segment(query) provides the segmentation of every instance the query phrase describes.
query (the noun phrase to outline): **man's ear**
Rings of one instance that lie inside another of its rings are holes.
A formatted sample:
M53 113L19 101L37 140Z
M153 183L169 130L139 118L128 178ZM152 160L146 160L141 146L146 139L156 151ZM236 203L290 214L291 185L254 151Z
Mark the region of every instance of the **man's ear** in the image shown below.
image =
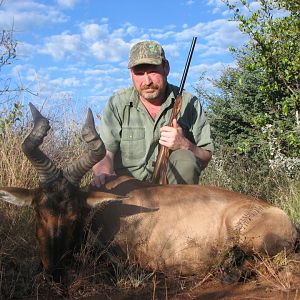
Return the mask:
M163 63L163 67L166 78L169 74L170 70L170 66L168 60L164 60Z
M129 69L131 80L133 80L133 69L131 68Z
M29 206L32 204L32 200L36 193L36 190L32 190L23 188L10 187L6 187L4 188L0 188L0 200L2 200L18 206Z
M109 193L101 192L93 191L95 192L89 192L86 201L87 205L93 208L99 205L107 203L122 203L122 200L126 199L129 197L121 196Z

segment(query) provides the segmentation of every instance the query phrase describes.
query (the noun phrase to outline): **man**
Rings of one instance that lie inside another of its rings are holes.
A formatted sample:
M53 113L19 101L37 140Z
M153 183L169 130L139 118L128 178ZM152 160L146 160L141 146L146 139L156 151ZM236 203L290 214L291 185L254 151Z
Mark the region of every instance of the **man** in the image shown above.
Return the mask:
M91 184L98 187L105 183L112 175L129 175L144 181L151 181L152 176L160 145L165 146L170 149L170 153L167 171L167 179L170 184L198 184L201 171L206 167L212 156L213 145L210 133L210 128L198 99L192 95L184 91L182 104L178 119L172 120L172 126L167 126L170 118L174 100L178 93L179 88L166 82L170 70L169 63L165 56L163 48L155 41L143 41L136 44L131 48L128 66L133 84L130 88L123 89L117 92L110 98L102 116L100 126L100 135L107 149L105 158L99 162L93 167L94 177Z

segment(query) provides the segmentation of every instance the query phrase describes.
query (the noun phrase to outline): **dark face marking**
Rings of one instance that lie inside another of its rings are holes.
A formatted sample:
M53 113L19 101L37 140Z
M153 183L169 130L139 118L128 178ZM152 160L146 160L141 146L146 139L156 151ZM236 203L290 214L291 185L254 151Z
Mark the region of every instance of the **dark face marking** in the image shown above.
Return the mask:
M76 187L71 184L63 178L53 183L43 190L41 194L34 199L33 206L36 216L36 235L39 245L42 263L46 272L53 275L56 280L61 276L64 266L70 259L83 237L83 224L89 209L86 205L84 194Z

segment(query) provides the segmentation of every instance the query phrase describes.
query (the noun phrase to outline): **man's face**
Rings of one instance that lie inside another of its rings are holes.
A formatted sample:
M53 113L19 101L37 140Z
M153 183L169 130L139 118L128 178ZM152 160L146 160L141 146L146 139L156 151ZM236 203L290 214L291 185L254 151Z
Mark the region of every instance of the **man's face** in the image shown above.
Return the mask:
M167 83L167 77L169 73L169 66L168 62L164 62L160 65L156 65L144 64L136 66L130 69L131 76L134 86L141 98L150 102L160 104L164 97Z

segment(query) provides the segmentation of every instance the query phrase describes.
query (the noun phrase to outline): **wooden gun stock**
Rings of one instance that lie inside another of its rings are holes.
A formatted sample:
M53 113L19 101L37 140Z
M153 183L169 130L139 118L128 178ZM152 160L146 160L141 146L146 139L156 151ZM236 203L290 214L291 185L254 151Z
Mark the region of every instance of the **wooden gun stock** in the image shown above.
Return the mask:
M186 63L184 70L179 88L178 94L174 100L171 116L168 123L168 126L172 126L173 119L177 119L178 114L179 114L182 102L182 95L187 75L191 60L194 49L196 43L197 37L193 37ZM170 151L167 147L161 146L158 154L152 178L152 183L168 184L167 177L167 163L169 156Z

